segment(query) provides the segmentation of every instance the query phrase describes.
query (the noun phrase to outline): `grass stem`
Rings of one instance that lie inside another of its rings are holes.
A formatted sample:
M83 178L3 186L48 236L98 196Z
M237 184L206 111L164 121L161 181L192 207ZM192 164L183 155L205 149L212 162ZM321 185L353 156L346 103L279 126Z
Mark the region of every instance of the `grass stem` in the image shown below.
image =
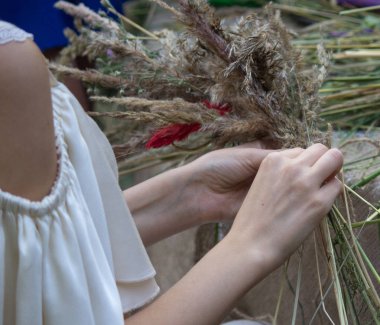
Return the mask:
M301 284L302 274L302 264L303 250L303 246L302 244L298 250L298 254L297 254L299 258L298 266L297 277L296 292L294 302L293 312L291 324L294 325L296 324L297 313L297 309L299 302L299 297Z

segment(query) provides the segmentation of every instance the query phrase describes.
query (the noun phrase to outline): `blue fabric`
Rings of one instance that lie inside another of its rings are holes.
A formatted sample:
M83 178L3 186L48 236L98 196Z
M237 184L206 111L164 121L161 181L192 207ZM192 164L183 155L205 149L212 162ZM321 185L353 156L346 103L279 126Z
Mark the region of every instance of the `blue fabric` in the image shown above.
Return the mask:
M72 27L72 18L61 11L53 7L56 0L6 0L1 2L0 20L8 21L34 35L34 40L42 50L58 47L62 47L66 45L67 41L63 33L64 28L68 27ZM95 11L99 9L103 8L99 0L70 0L69 2L76 4L83 3ZM118 11L122 11L122 6L123 0L110 0Z

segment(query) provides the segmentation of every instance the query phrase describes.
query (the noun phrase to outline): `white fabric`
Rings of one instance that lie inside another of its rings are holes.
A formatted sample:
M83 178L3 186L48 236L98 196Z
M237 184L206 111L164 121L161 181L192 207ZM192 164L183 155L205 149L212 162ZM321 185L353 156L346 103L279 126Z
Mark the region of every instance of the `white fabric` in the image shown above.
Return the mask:
M118 184L118 174L117 167L113 152L106 138L92 119L85 113L80 105L63 84L53 87L53 106L58 107L65 136L65 143L67 143L70 160L76 170L81 186L82 192L88 203L89 208L98 234L107 245L103 245L110 265L113 265L113 271L121 291L126 292L128 288L134 292L138 291L138 284L142 283L141 290L147 292L147 283L152 283L155 273L126 204ZM130 303L124 304L124 311L131 310L142 306L140 294L134 295L123 295L122 300L131 299ZM158 292L158 287L152 284L148 300L152 299Z
M13 25L3 21L0 21L0 44L4 44L12 41L16 41L19 42L24 41L29 38L33 40L33 35L22 30Z
M97 126L83 111L80 105L63 84L52 87L52 98L59 165L57 179L49 195L39 202L33 202L0 190L0 325L65 325L69 324L92 325L112 325L123 324L123 313L143 306L158 294L159 289L154 279L155 273L137 231L118 184L116 163L109 143Z

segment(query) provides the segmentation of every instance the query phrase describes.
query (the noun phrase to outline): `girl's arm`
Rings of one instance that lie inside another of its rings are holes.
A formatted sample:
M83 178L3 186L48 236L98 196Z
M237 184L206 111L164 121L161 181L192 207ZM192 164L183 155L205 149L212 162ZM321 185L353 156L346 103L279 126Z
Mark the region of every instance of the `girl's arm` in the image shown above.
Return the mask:
M0 189L33 200L39 200L49 193L56 176L57 160L55 146L53 122L48 69L41 53L31 40L27 40L23 42L11 42L0 46Z
M188 168L182 167L164 173L150 179L129 189L124 191L124 195L141 237L145 245L148 246L160 240L202 223L201 215L197 212L198 207L196 202L193 202L192 197L194 193L190 185L192 176L191 172Z
M261 143L257 142L249 145L215 151L206 155L187 165L164 173L150 179L125 191L124 195L145 245L149 245L169 236L197 225L205 223L223 221L232 221L240 208L243 201L262 161L272 151L259 148Z
M219 324L240 297L283 262L306 238L319 223L324 215L328 212L341 189L341 183L334 177L343 164L341 153L337 149L329 150L321 145L315 145L305 150L296 149L271 154L264 160L228 235L213 249L181 280L171 289L148 307L126 320L125 324L130 325L137 324L141 325L148 324L204 325Z

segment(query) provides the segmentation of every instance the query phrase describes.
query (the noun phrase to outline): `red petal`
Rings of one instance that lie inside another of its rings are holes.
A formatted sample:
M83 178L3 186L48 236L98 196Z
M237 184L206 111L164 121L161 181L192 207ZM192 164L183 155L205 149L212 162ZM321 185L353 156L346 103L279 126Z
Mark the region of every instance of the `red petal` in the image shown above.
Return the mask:
M212 109L218 110L219 114L223 116L224 115L229 112L230 112L230 106L227 104L221 104L213 103L208 100L201 101L207 108Z
M188 137L192 133L198 131L201 127L201 123L194 123L190 124L173 124L166 127L160 129L154 133L147 143L146 146L147 149L158 148L172 144L175 141L179 141L183 140Z

